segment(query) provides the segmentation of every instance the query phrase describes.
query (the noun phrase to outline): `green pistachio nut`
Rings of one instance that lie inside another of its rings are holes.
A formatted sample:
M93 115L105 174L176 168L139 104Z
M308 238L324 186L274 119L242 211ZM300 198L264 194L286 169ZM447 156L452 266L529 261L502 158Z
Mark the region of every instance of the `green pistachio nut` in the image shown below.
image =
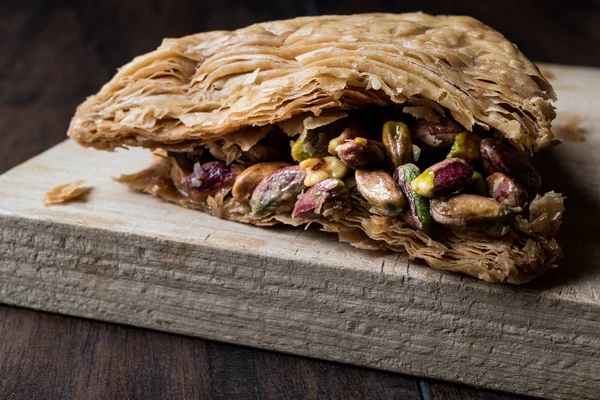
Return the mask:
M264 178L274 171L289 165L288 163L282 162L263 162L254 164L243 170L236 178L231 191L232 197L239 202L245 202L249 200L257 186L262 182Z
M336 155L336 148L340 145L346 142L354 139L360 137L365 137L370 136L363 126L355 122L354 123L350 121L348 125L342 132L339 136L332 138L328 144L328 152L332 155Z
M371 211L377 214L388 216L398 216L407 205L401 190L390 174L382 170L357 170L355 174L356 187L359 192L368 202L372 206Z
M436 222L440 224L455 230L465 232L477 232L496 237L503 236L510 231L510 227L514 216L508 207L492 199L477 195L469 194L461 194L445 199L434 199L431 203L431 213Z
M481 154L480 149L481 139L478 135L465 131L456 135L455 139L447 158L459 158L464 160L470 164L475 162L481 160Z
M307 218L312 217L316 217L333 208L343 208L347 201L349 196L349 192L344 182L339 179L326 179L309 188L306 192L300 195L297 200L292 213L292 217L302 217Z
M404 216L406 221L412 228L421 230L427 232L433 228L434 222L430 212L430 203L428 199L409 189L409 185L420 173L418 167L413 164L404 164L396 169L394 173L394 178L401 190L408 205L405 211Z
M450 194L465 187L470 183L473 173L473 169L464 160L456 158L450 158L435 164L428 168L409 184L409 188L424 197L435 197Z
M383 125L382 134L382 140L388 160L393 166L395 168L412 161L412 157L413 149L410 134L408 127L405 123L396 121L388 121Z
M307 174L298 166L288 166L276 170L267 175L255 188L250 199L250 205L253 213L259 213L268 211L277 210L282 212L291 210L298 196L304 188L304 180Z
M504 174L499 172L495 172L487 178L486 182L491 197L495 200L509 207L520 207L524 206L528 199L528 195L526 191L522 186L518 184L512 179Z
M380 142L373 140L366 139L362 137L358 137L336 147L335 152L341 161L348 167L354 169L372 169L384 165L386 159L385 150L383 144Z
M411 132L415 140L423 150L441 149L450 147L453 143L456 135L464 129L450 118L441 118L438 122L434 122L423 119L419 119L411 124Z

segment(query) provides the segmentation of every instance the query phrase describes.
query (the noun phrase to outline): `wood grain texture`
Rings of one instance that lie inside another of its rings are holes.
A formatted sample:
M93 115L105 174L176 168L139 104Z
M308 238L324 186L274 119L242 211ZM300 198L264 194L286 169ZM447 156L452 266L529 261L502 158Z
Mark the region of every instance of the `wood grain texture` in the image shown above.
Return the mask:
M448 399L459 399L482 400L522 400L527 398L522 396L496 392L467 387L465 386L452 384L436 381L431 381L428 385L429 395L432 400L435 399L443 400Z
M341 399L420 399L416 379L399 375L235 346L208 342L185 337L16 309L1 306L0 321L0 337L13 339L0 341L0 399L129 399Z
M598 367L600 315L598 249L593 218L599 198L600 170L596 168L600 139L597 114L600 71L582 68L548 67L560 96L558 124L577 114L587 132L583 143L566 143L546 155L546 185L564 192L573 203L568 203L565 250L568 255L562 267L526 288L486 284L405 261L394 254L357 251L321 232L281 228L265 229L215 219L205 214L179 208L146 195L130 192L110 180L110 176L132 171L147 163L148 153L140 149L110 154L80 148L69 141L5 174L0 180L0 192L10 194L0 209L2 234L0 245L0 300L10 304L145 327L337 361L552 398L594 398L600 386ZM40 206L44 191L57 184L84 177L97 187L88 202L50 208ZM43 174L44 180L31 179Z

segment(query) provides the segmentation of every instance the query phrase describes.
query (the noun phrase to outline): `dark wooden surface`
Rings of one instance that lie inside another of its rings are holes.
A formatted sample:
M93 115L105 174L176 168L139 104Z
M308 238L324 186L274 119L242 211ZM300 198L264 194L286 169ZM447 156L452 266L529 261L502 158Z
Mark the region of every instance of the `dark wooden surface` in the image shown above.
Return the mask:
M254 22L309 14L378 11L396 12L421 10L432 13L470 14L498 29L519 45L528 56L539 61L600 66L599 4L593 0L564 2L556 4L540 1L510 0L494 3L466 0L458 2L423 0L416 5L403 1L377 0L318 1L313 0L246 2L239 0L166 2L157 0L98 0L94 2L26 0L0 1L0 173L63 140L69 120L76 106L111 77L117 67L139 54L157 47L162 38L215 29L234 29ZM285 399L313 398L350 399L515 399L524 398L444 383L161 333L0 306L0 399L60 399L213 398L236 399L266 398Z
M403 375L372 370L162 333L8 307L0 305L0 399L283 399L424 399L505 400L522 398L437 382L427 382Z

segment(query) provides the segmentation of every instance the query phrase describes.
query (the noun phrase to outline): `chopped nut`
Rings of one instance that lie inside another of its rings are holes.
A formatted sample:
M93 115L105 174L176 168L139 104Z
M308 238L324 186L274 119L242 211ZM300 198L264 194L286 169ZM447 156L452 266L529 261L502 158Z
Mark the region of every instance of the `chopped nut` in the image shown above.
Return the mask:
M451 146L454 142L456 134L464 130L462 127L449 118L443 118L438 122L434 122L423 119L417 120L411 127L411 132L415 139L420 143L422 148L428 149L435 148L446 148Z
M186 179L185 183L186 191L191 195L198 195L208 193L233 183L237 175L241 172L243 167L235 164L227 165L221 161L213 161L202 164L198 162L194 166L194 170Z
M500 172L513 179L524 187L530 196L535 195L541 186L541 177L537 171L527 160L524 156L502 144L491 139L483 139L481 143L481 153L484 167L488 175L492 175L495 172Z
M509 207L521 207L528 201L528 195L524 188L517 184L510 178L504 174L497 172L489 176L486 181L490 196L495 200Z
M391 175L381 170L370 171L366 170L356 170L355 177L357 189L366 200L373 206L371 211L378 214L388 216L394 216L399 215L406 205L406 202L400 189L394 180Z
M460 158L471 164L481 159L480 147L481 139L478 135L465 131L456 135L454 143L447 157L448 158Z
M289 166L275 170L265 177L258 185L252 194L250 201L251 210L255 213L263 212L277 209L282 212L291 210L298 196L304 188L303 182L306 176L305 172L298 166Z
M344 164L350 168L355 169L371 169L384 165L386 158L385 153L385 149L382 143L360 137L344 143L336 147L335 151L337 155Z
M335 149L340 145L346 142L354 139L360 137L364 137L368 136L367 131L361 126L359 124L350 122L340 135L330 140L328 147L328 152L332 155L336 155Z
M306 218L321 215L327 210L333 208L341 208L347 201L349 193L343 181L336 179L327 179L316 184L303 194L299 196L294 208L292 215L294 217L300 216Z
M420 173L419 169L413 164L406 164L394 170L394 178L398 184L409 206L403 215L406 221L412 228L421 230L427 232L432 229L434 222L430 213L430 209L429 200L410 190L408 186Z
M264 178L272 172L276 170L289 165L288 163L282 162L264 162L262 163L255 164L245 169L236 179L231 192L234 199L240 202L248 201L255 189Z
M463 188L469 184L473 174L473 170L464 160L455 158L450 158L435 164L427 169L409 184L409 188L424 197L436 197L452 193Z
M348 170L345 164L337 158L332 156L327 156L320 158L310 158L300 163L300 168L305 171L306 175L304 182L305 185L310 187L326 179L335 178L340 179L346 176Z
M383 125L382 134L382 140L384 145L388 160L393 166L395 168L412 161L413 148L408 127L403 122L389 121Z
M480 232L492 236L500 237L509 232L513 219L513 215L509 208L494 200L482 196L470 194L461 194L445 199L434 199L431 203L431 213L435 221L443 225L459 231L467 231Z

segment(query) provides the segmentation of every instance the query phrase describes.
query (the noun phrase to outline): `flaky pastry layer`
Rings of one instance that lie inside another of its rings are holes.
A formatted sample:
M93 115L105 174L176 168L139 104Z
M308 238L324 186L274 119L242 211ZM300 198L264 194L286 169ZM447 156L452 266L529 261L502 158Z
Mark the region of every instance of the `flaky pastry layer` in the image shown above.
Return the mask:
M69 135L82 145L110 150L123 145L153 147L187 146L235 132L255 136L263 126L284 121L296 115L308 113L318 115L328 109L346 110L393 104L404 106L407 113L427 115L432 110L448 113L465 128L496 129L519 149L537 150L553 143L551 122L555 114L549 101L556 98L552 88L535 65L501 34L473 18L461 16L433 16L421 13L406 14L372 14L308 17L262 23L234 31L213 31L165 41L157 50L136 58L124 67L96 94L79 106L69 128Z

